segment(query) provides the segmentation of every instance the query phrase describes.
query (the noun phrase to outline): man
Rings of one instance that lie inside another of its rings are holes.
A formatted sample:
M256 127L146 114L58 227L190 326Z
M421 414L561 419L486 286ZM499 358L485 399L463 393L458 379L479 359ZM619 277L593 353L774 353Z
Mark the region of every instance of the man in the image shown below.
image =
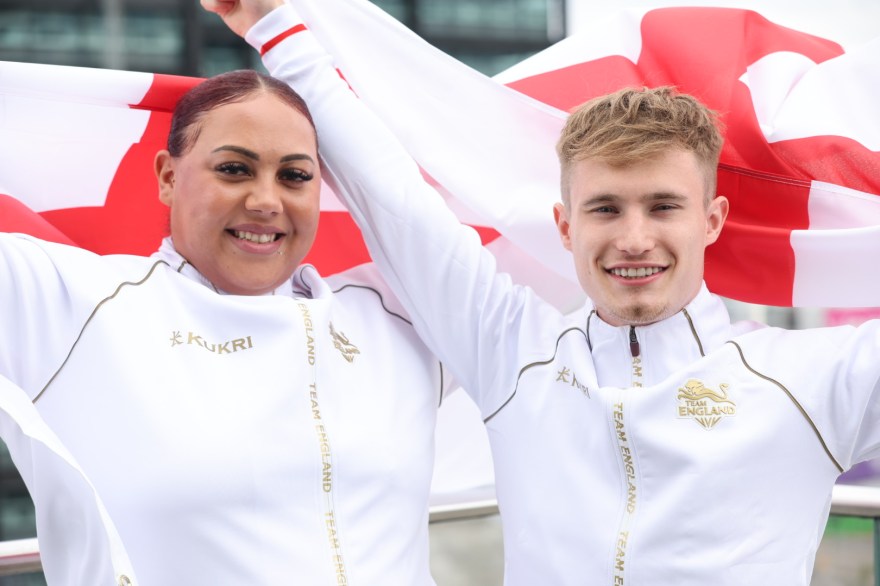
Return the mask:
M705 247L717 240L729 208L725 196L715 196L716 173L722 142L712 114L688 96L675 96L669 88L650 91L625 90L585 105L569 117L558 146L562 169L562 203L556 204L554 214L564 247L573 252L579 282L594 304L599 318L613 326L647 325L670 317L696 297L701 288Z
M666 88L627 90L588 103L570 117L559 144L563 196L554 213L563 245L572 251L579 280L590 299L585 309L568 318L500 273L473 231L460 225L390 133L354 97L328 64L328 58L290 7L270 0L205 3L263 53L268 70L303 92L315 116L329 180L347 201L377 264L410 313L419 332L481 407L492 444L504 537L506 584L515 586L586 584L643 585L808 584L815 554L827 517L832 487L837 476L854 463L880 455L879 325L796 332L731 324L722 301L708 292L702 281L704 249L718 238L727 214L727 199L715 196L715 170L722 141L713 114L695 100Z

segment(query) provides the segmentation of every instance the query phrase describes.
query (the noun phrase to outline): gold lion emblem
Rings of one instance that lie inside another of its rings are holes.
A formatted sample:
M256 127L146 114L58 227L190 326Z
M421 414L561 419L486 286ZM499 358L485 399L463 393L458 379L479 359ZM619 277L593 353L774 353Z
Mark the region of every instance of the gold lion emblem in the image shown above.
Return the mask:
M339 350L343 357L350 363L352 363L356 355L360 354L359 349L353 344L350 341L343 332L337 332L331 322L329 326L330 333L333 339L334 347Z
M683 418L691 418L707 430L713 428L722 418L736 415L736 404L730 400L727 392L729 385L724 383L720 384L717 390L706 387L704 383L695 379L691 379L678 389L678 417Z

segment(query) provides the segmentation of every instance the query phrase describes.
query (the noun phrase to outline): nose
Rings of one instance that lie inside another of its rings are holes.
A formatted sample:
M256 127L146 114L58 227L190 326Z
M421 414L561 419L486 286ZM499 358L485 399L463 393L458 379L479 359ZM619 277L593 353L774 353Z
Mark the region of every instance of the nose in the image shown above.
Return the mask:
M619 232L615 242L616 246L620 251L633 256L640 255L652 250L656 242L653 228L651 220L642 214L636 213L631 213L626 215L618 225Z
M282 187L273 179L267 179L260 181L254 183L252 188L245 199L245 206L248 211L258 215L273 216L280 214L283 210L282 195Z

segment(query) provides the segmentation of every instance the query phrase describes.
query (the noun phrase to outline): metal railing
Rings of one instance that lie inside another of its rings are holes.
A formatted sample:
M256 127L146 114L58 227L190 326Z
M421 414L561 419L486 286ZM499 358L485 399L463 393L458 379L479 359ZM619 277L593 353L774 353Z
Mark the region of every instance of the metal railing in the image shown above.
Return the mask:
M13 540L0 542L0 576L14 575L41 571L42 567L37 540L36 538L31 538L27 539Z
M866 518L873 520L873 541L874 585L880 586L880 487L873 487L850 485L837 485L833 488L831 514L835 516ZM467 493L464 500L460 496L436 499L430 507L430 523L470 519L497 514L499 510L492 489ZM13 575L40 571L42 567L36 538L0 542L0 576Z

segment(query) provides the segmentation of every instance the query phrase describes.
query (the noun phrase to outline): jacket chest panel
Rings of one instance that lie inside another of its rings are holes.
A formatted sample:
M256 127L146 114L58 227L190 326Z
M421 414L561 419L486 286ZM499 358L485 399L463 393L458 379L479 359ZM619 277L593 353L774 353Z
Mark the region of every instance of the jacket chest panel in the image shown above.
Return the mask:
M375 485L418 476L410 485L427 489L437 396L425 383L437 377L436 367L425 356L415 355L399 329L380 322L360 323L347 314L334 315L329 302L282 298L258 300L242 306L213 295L213 307L185 299L147 301L149 290L140 298L133 296L102 307L84 332L67 363L39 401L38 408L103 493L113 496L108 508L157 519L215 510L218 504L235 509L261 503L266 511L298 513L286 505L292 497L320 503L328 477L338 492L349 486L361 486L366 493ZM409 368L394 369L387 357L395 346L401 346L401 360L415 359ZM106 344L117 338L121 324L129 334L126 343ZM204 509L206 493L212 506Z

